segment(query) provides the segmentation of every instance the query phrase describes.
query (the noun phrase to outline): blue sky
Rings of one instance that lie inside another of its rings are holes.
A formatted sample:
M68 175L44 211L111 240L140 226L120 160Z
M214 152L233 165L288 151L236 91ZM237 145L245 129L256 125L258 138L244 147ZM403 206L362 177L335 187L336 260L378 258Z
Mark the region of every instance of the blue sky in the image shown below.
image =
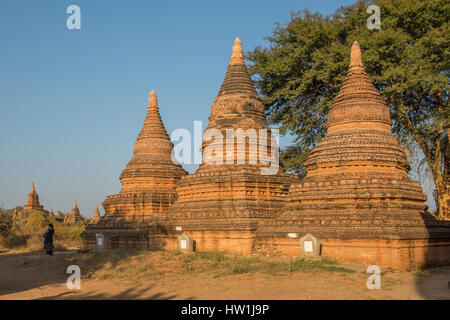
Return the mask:
M37 1L1 0L0 5L0 35L2 46L0 53L0 205L6 208L25 204L31 184L34 180L42 204L48 209L69 211L76 198L82 214L91 218L96 205L100 205L106 196L120 191L119 175L131 157L133 144L145 118L149 91L153 89L157 93L162 117L169 134L178 127L193 130L193 120L200 120L207 125L211 102L217 94L226 71L234 38L240 36L245 51L269 44L263 38L272 34L276 22L289 22L290 12L305 9L329 15L342 5L349 5L355 1L254 0L250 1L74 1ZM66 28L67 8L71 3L81 7L81 30L70 30ZM288 143L288 139L282 139L282 145ZM194 167L186 167L192 172Z

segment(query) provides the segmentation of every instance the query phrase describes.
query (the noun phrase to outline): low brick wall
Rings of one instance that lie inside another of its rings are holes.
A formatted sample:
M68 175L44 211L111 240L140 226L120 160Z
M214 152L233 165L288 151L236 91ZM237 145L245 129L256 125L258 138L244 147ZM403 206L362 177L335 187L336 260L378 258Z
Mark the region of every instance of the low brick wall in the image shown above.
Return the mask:
M427 267L450 265L450 239L394 239L390 240L382 239L321 239L321 255L343 262L365 265L377 265L382 268L398 270L398 271L417 270ZM255 254L290 257L294 258L302 256L302 251L299 238L257 236L251 231L186 231L187 235L195 241L195 251L215 251L242 254ZM85 249L97 249L95 234L101 231L105 237L106 249L127 248L135 248L151 250L178 250L177 238L185 231L166 231L126 229L105 229L101 230L89 229L82 234Z
M387 268L400 271L417 270L427 267L450 265L450 240L445 239L415 240L382 240L360 239L341 240L337 239L321 239L321 256L328 257L343 262L367 265L377 265L382 268ZM295 257L301 256L302 252L299 238L257 238L256 243L256 251L261 254Z

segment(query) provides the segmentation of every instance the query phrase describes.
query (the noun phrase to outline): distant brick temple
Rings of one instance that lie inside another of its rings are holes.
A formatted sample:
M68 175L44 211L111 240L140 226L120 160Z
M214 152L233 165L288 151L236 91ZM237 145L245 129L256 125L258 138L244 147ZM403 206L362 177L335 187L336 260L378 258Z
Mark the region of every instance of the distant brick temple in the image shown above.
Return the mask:
M44 207L40 204L39 199L39 197L35 189L35 186L33 181L31 190L28 196L27 204L23 206L23 210L33 210L45 212Z
M89 224L96 224L100 221L101 217L98 207L98 205L97 205L92 219L89 222Z
M236 39L226 75L218 94L211 106L211 112L201 148L203 156L202 164L194 174L188 175L172 158L172 145L161 120L155 93L151 93L146 120L135 144L134 155L120 177L123 187L119 194L107 197L103 204L106 214L89 224L83 235L85 247L96 249L96 238L102 233L109 248L134 247L153 249L175 249L179 246L177 239L183 233L195 241L196 250L298 256L303 254L301 244L307 239L317 239L313 243L320 243L320 254L342 261L377 265L381 267L402 270L415 269L430 265L450 264L450 224L436 220L425 211L424 197L419 183L411 181L408 176L409 166L405 153L391 132L390 111L364 72L359 45L356 41L352 46L349 71L344 83L328 114L326 137L314 148L306 162L307 176L301 181L278 168L270 174L262 173L270 167L277 146L266 123L263 105L248 74L242 54L241 41ZM246 131L243 149L235 146L240 143L233 138L231 147L221 139L205 134L212 131L226 136L230 130Z
M80 213L76 200L74 202L74 206L71 212L71 214L67 215L64 220L64 223L77 225L81 226L85 226L87 222L85 217L83 217Z

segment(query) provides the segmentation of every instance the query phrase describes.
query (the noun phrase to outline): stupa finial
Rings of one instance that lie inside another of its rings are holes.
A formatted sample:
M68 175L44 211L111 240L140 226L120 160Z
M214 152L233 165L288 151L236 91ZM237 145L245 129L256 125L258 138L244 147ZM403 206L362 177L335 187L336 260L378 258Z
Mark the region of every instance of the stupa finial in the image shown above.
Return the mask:
M235 64L244 64L242 45L241 41L237 36L234 42L232 50L232 55L230 61L230 65Z
M77 208L77 203L75 199L74 202L74 209Z
M154 108L158 109L157 95L156 94L154 91L155 90L152 90L149 96L149 103L148 108Z
M94 217L96 217L100 218L100 214L99 209L97 204L94 214Z
M358 41L354 41L354 42L351 48L350 59L350 63L349 67L351 68L354 67L363 67L362 59L361 54L361 49L359 44Z
M32 184L31 193L35 193L35 186L33 181Z

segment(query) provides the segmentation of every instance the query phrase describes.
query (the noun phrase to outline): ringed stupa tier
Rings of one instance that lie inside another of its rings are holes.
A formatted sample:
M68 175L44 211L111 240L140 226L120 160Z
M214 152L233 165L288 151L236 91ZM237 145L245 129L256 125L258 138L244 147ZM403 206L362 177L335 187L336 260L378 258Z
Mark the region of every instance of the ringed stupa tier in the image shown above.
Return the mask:
M271 132L266 122L263 105L256 91L248 73L243 57L241 41L236 37L226 75L218 94L211 106L209 122L204 134L201 148L202 152L202 162L195 174L184 176L177 185L178 199L165 215L161 215L158 225L167 233L182 229L196 239L196 245L199 250L226 250L238 252L250 252L254 246L254 234L260 220L276 218L284 205L289 185L295 178L282 172L271 146L277 147L271 136ZM239 138L230 138L227 146L227 132L243 137L239 145ZM263 173L269 168L271 159L275 169L268 174Z
M374 264L402 269L408 269L428 263L427 256L434 253L436 258L450 257L448 242L450 230L426 212L425 197L419 184L408 177L409 166L405 152L391 132L390 111L370 81L364 69L359 43L355 41L351 49L349 71L342 86L329 111L326 125L327 134L312 150L305 164L307 173L303 181L290 185L288 203L276 223L269 222L261 227L258 233L260 250L264 252L276 251L291 254L297 250L295 240L285 238L289 234L301 237L309 233L321 239L323 254L351 262ZM448 241L444 247L442 241Z
M24 207L23 205L23 210L32 210L41 211L45 212L44 207L40 204L39 199L39 197L35 189L35 186L33 181L31 190L28 196L27 204Z
M156 93L152 91L149 96L148 111L142 128L134 145L133 156L120 176L122 188L118 194L106 197L103 205L105 213L99 224L106 225L119 224L119 227L123 227L125 223L140 223L153 219L153 215L165 212L177 198L175 190L176 183L187 173L179 164L172 161L173 142L172 144L160 116Z

